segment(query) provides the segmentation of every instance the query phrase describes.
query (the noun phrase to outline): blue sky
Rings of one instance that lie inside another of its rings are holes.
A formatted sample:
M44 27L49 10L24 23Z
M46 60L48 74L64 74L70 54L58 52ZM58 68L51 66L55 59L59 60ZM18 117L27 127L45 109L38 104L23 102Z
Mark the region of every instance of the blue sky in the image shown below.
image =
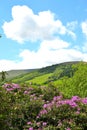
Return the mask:
M0 71L4 70L19 69L24 69L39 68L54 64L70 61L87 61L87 0L31 0L2 0L0 3L0 33L2 36L2 38L0 38Z

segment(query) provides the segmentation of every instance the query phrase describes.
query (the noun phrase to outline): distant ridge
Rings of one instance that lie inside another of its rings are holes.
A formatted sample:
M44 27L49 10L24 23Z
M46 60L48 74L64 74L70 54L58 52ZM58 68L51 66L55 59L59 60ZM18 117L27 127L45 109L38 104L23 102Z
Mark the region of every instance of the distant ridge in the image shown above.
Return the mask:
M42 72L46 71L46 68L48 72L51 68L53 72L55 68L59 66L70 64L76 64L82 62L80 61L70 61L68 62L64 62L57 64L55 64L41 68L40 67L39 71L44 71Z
M44 72L45 71L46 72L47 70L47 74L51 69L51 72L53 72L57 66L65 65L70 64L75 64L80 62L82 61L68 61L70 62L65 62L57 64L55 64L48 66L36 69L23 69L13 70L7 71L8 75L7 74L7 79L11 79L18 76L29 73L30 72L37 70L40 72Z
M6 76L8 80L9 79L13 78L22 74L25 74L35 70L36 69L22 69L24 70L20 69L22 70L11 70L7 71L8 75Z

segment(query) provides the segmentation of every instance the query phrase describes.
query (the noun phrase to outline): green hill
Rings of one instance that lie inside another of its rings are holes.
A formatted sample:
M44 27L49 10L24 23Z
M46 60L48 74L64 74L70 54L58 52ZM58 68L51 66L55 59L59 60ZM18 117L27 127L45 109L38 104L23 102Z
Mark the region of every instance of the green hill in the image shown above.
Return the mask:
M8 76L7 82L13 82L19 84L26 84L28 87L30 84L36 87L41 86L47 86L51 85L58 87L59 91L61 91L65 96L66 97L70 97L74 95L77 95L83 97L87 97L87 63L85 62L80 62L76 61L74 62L67 62L50 66L45 67L40 69L30 70L17 70L8 72L9 74L9 78Z
M25 74L30 72L34 70L32 69L27 69L23 70L13 70L7 71L6 79L7 77L8 81L10 78L10 80L14 78L15 77L22 75L20 74ZM0 77L1 79L1 74Z
M66 62L64 63L58 64L50 66L48 66L43 68L30 71L31 72L26 71L26 73L24 72L17 76L16 74L14 75L16 75L16 77L12 79L13 82L20 83L22 82L27 83L32 82L32 84L42 85L43 84L48 84L49 82L59 80L61 78L65 76L71 77L71 73L73 73L75 71L72 67L73 64L77 64L79 62ZM16 72L14 70L15 73L17 72L17 73L20 71Z

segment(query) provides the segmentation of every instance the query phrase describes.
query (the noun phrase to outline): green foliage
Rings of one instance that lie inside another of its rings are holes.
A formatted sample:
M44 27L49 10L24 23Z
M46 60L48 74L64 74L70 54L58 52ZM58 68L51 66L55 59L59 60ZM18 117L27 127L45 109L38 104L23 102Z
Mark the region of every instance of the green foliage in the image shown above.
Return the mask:
M17 84L11 83L5 83L4 85L0 87L0 112L0 129L3 130L31 130L31 128L39 130L40 127L43 130L50 130L48 129L58 130L56 129L62 130L70 128L72 130L85 130L87 127L87 115L86 117L87 109L87 98L81 98L77 96L73 96L73 97L69 99L65 99L64 97L57 87L52 84L54 83L51 83L47 86L40 86L36 87L31 85L27 86L26 84L22 84L21 86Z
M56 65L32 71L28 73L19 76L11 80L11 82L9 83L4 84L4 82L1 82L0 93L0 129L3 130L28 130L32 129L37 130L40 128L43 130L86 130L87 128L87 63L83 62L79 62L81 63L74 63L76 64L71 63ZM21 84L14 84L16 83L20 83Z
M64 77L62 78L60 83L59 84L59 90L63 92L66 97L70 97L74 95L77 95L83 97L87 97L87 88L86 90L87 86L87 63L82 63L82 62L78 64L76 64L72 66L76 71L75 71L73 76L69 78L68 77ZM58 82L57 83L58 85Z
M42 94L44 95L43 98L45 101L50 100L48 101L52 100L53 97L59 95L60 93L57 87L55 86L51 83L49 83L48 86L44 86L40 87L42 88Z
M8 73L6 71L2 71L1 73L0 71L1 79L2 82L6 80L6 75L8 75Z
M70 62L68 63L64 63L56 65L54 65L40 69L36 70L32 70L31 72L24 74L21 75L11 80L11 82L19 83L22 84L20 83L25 83L29 85L31 83L33 85L38 87L39 86L43 85L48 86L48 83L49 85L51 81L55 86L57 86L59 90L63 93L66 98L68 97L69 98L74 95L77 95L83 97L87 96L87 88L86 90L87 82L87 63L83 62Z
M39 86L43 85L48 86L48 85L51 81L55 86L57 86L60 91L64 94L66 98L69 97L74 96L72 95L77 95L83 97L87 96L87 88L86 90L87 82L87 63L83 62L69 62L71 63L66 63L55 65L54 65L40 69L36 70L32 70L31 72L24 74L21 75L12 79L12 80L9 81L13 82L18 83L22 84L20 83L25 83L29 85L31 83L33 85L38 87ZM1 84L3 84L2 81Z
M51 74L53 73L49 73L47 74L43 74L45 75L38 76L28 81L26 81L26 83L31 82L33 84L42 85L47 83L48 81L49 76L53 75Z
M19 83L23 82L21 83L23 83L36 77L37 76L41 75L39 74L38 73L36 70L25 74L21 74L21 75L12 79L12 82Z
M26 124L27 120L34 120L36 117L38 113L42 107L43 102L41 98L36 96L34 92L35 92L35 90L37 94L37 90L35 89L34 91L33 88L29 87L30 88L26 87L28 88L24 87L26 88L19 87L21 88L17 90L16 88L14 89L11 89L12 86L14 88L14 84L8 84L8 89L7 87L3 88L3 85L1 88L0 103L1 101L0 114L0 119L1 117L0 124L1 130L23 130L24 125ZM29 91L29 95L28 93ZM38 95L39 97L39 94Z
M25 74L21 74L20 76L16 76L16 77L12 79L12 82L19 83L23 83L21 82L25 83L29 83L31 82L36 85L45 85L53 81L54 82L64 77L64 76L71 77L75 74L73 73L77 70L76 69L71 67L73 66L72 65L77 63L75 62L76 63L71 62L69 63L64 63L56 65L49 66L44 68L31 71L30 72Z

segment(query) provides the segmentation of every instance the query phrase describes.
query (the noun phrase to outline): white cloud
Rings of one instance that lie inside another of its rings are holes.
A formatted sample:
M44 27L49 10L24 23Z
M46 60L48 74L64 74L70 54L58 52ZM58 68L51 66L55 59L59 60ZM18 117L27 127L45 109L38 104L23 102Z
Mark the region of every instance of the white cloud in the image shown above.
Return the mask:
M74 40L76 39L76 35L73 31L76 29L78 22L76 21L71 21L73 22L68 22L66 26L67 30L68 30L68 34L71 35Z
M87 20L81 23L83 24L81 24L83 35L84 33L87 38Z
M53 40L44 40L41 44L40 49L42 52L43 48L45 52L45 50L51 50L52 49L57 50L63 48L67 48L68 47L70 43L68 43L60 39L55 39Z
M28 40L35 41L39 39L40 40L45 40L53 38L55 35L56 34L58 35L59 34L63 35L68 34L73 37L75 37L75 36L74 32L66 28L59 19L55 19L55 14L50 11L44 11L37 13L39 14L34 14L34 12L29 7L25 6L14 6L12 9L12 20L10 22L6 22L4 23L2 28L3 28L5 35L6 33L7 38L9 38L13 40L15 40L21 43Z
M76 21L71 21L73 22L69 22L67 23L67 27L69 30L73 30L72 31L76 29L78 22Z
M71 35L74 40L76 40L76 34L73 32L69 30L68 31L68 35Z
M14 61L6 60L0 60L0 71L4 70L19 69L24 69L39 68L54 64L60 63L68 61L76 61L80 60L87 61L87 53L83 53L76 49L70 49L69 46L70 43L68 43L60 39L56 39L52 40L46 40L42 42L39 49L37 50L39 51L31 51L27 49L21 51L21 54L20 52L19 56L22 60L18 62Z
M0 71L6 70L5 71L14 69L17 65L17 62L16 61L8 60L0 60Z
M87 61L87 54L85 50L84 53L80 52L78 48L72 48L71 50L70 45L71 43L66 42L59 38L60 35L68 35L72 37L74 39L76 39L76 34L73 32L77 25L77 22L75 21L68 23L65 27L59 19L55 19L55 14L54 14L50 11L45 11L37 13L39 14L34 14L34 12L29 7L25 6L14 6L12 9L12 19L10 22L6 22L3 24L3 28L5 35L6 33L7 38L9 38L18 42L21 43L25 41L29 41L29 40L33 42L39 40L41 40L41 43L38 50L36 51L33 50L33 51L26 49L22 50L21 53L19 53L18 57L22 59L21 61L17 62L18 61L4 60L0 60L0 71L4 70L19 69L24 69L39 68L54 64L69 61L75 61L80 60ZM82 23L82 30L85 35L87 35L87 21Z
M84 52L87 52L87 41L86 41L83 46L82 49Z
M81 25L82 31L85 37L86 38L84 43L82 49L84 52L87 52L87 20L81 23Z

